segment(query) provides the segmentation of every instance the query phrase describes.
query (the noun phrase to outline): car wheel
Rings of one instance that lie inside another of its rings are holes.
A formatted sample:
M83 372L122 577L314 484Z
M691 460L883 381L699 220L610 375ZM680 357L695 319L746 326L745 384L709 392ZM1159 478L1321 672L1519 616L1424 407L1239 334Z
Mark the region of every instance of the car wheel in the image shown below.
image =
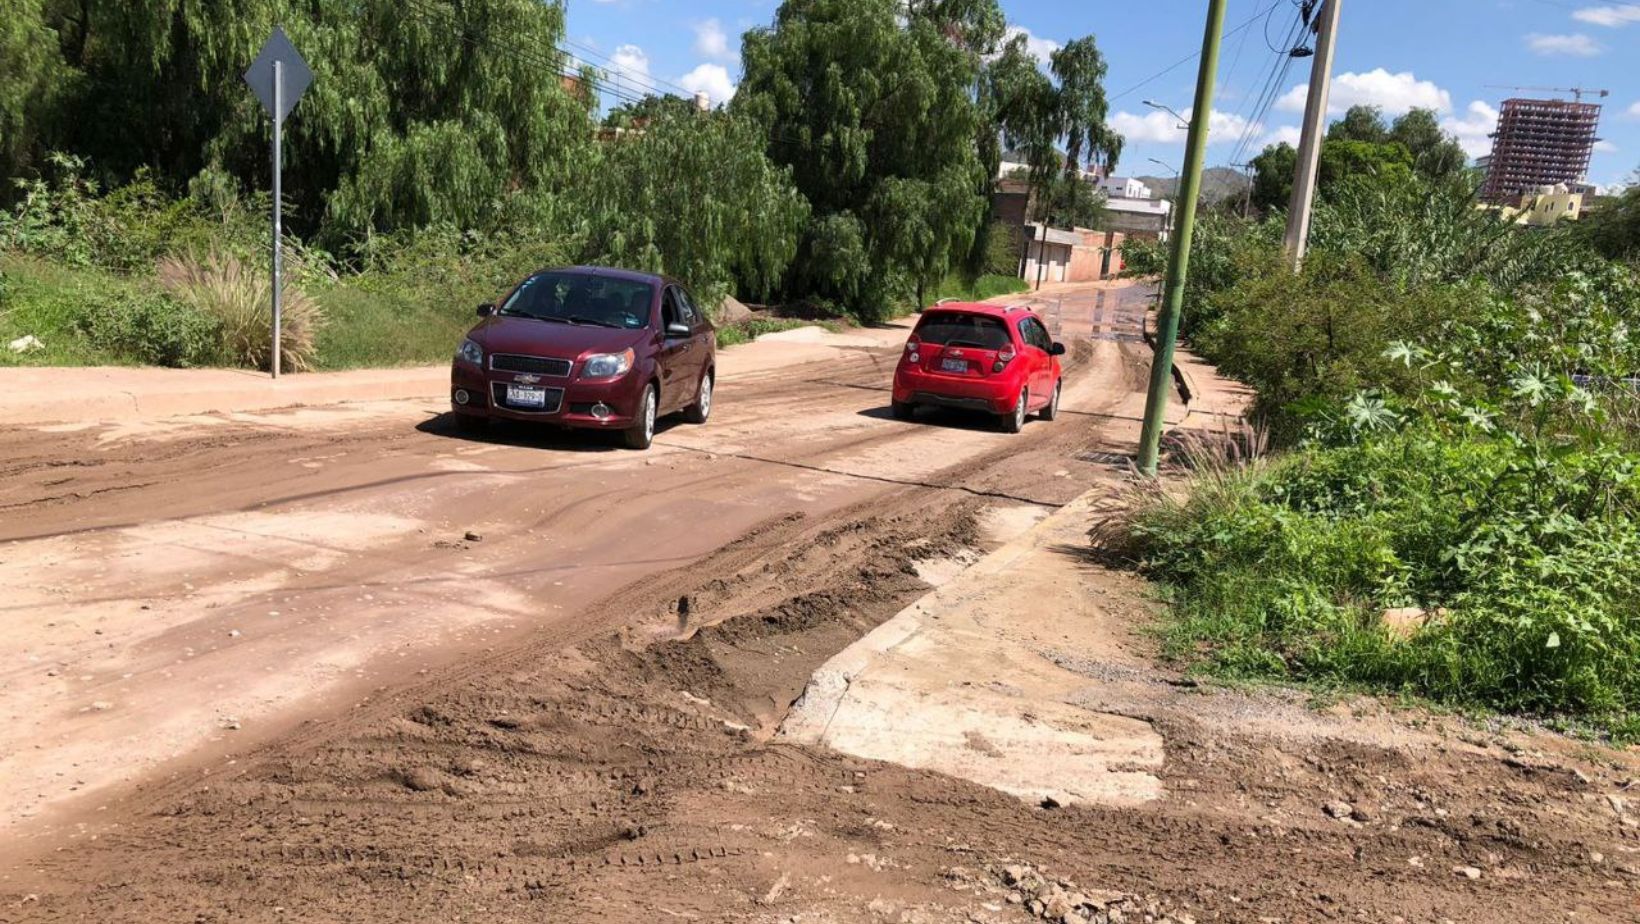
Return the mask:
M915 405L909 402L904 402L895 400L891 402L891 414L895 420L904 421L910 421L914 419L915 413Z
M647 450L652 445L656 422L658 400L654 384L645 388L634 425L623 432L624 443L628 448L636 450Z
M1003 416L1002 421L1003 430L1008 433L1018 433L1022 430L1028 411L1028 390L1022 390L1017 400L1014 410L1010 413Z
M1048 405L1041 410L1039 417L1044 421L1052 421L1056 419L1058 415L1062 388L1062 381L1056 381L1051 399Z
M479 434L487 431L490 422L488 418L474 415L457 413L455 417L455 424L457 429L462 432L472 434Z
M707 422L711 412L715 374L709 370L701 381L696 402L687 408L684 413L684 419L691 424L703 424Z

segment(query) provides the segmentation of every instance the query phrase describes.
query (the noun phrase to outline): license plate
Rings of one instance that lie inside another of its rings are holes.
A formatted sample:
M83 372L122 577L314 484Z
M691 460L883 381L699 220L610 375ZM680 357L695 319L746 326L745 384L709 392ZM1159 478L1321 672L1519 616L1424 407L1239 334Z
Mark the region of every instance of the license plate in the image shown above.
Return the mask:
M544 408L546 404L547 393L546 388L508 384L506 391L507 404L521 407Z
M945 372L960 373L966 373L968 370L968 362L964 359L958 359L944 358L941 363L941 370Z

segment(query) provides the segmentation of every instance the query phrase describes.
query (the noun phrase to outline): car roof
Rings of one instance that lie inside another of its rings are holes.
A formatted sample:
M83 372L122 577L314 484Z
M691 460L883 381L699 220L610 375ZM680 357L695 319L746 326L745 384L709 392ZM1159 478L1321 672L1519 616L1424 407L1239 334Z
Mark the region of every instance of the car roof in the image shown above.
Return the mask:
M548 267L537 270L536 274L549 272L570 275L582 275L603 277L655 284L682 284L670 278L658 274L621 268L585 265L562 267Z
M927 307L923 314L942 312L979 315L1002 319L1023 314L1034 315L1034 311L1024 305L1004 305L975 302L946 302Z

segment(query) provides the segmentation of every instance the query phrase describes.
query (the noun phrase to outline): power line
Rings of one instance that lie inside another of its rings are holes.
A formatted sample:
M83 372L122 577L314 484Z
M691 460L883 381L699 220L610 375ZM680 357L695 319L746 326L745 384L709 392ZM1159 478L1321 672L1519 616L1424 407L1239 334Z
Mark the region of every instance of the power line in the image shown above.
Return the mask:
M1124 90L1108 98L1109 101L1115 101L1140 89L1159 78L1200 57L1200 52L1196 51L1179 60ZM1280 4L1283 0L1276 0L1268 7L1259 11L1227 32L1226 35L1234 35L1249 27L1260 18L1267 15L1274 7Z

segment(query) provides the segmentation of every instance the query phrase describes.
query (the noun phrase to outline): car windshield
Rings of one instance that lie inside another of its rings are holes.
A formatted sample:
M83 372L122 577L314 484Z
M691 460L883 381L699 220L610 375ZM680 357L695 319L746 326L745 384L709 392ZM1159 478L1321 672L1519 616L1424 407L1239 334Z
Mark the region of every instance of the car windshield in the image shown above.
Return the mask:
M529 277L499 309L500 315L562 323L628 329L642 328L649 322L654 289L650 283L626 279L568 272L542 272Z
M1000 350L1009 344L1010 339L1005 325L997 319L981 315L950 312L926 313L914 332L921 342L943 346L960 346L990 350Z

